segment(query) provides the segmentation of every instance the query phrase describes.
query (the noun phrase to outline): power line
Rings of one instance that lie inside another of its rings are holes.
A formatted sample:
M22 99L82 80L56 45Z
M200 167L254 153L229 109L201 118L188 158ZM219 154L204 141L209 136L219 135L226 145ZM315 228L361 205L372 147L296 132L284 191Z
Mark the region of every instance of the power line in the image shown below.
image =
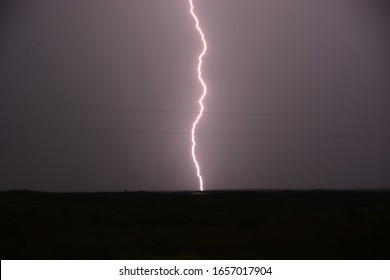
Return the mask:
M107 133L130 134L149 134L172 135L191 135L191 132L180 132L158 131L152 131L130 130L112 130L90 129L59 128L28 127L5 126L1 126L0 129L17 130L47 131L58 132L76 132L80 133L84 132L89 133ZM196 135L205 136L231 136L254 137L274 137L297 138L333 138L356 139L376 139L389 140L390 137L382 136L365 136L329 135L311 135L289 134L267 134L245 133L203 133L201 132Z
M76 106L56 105L32 104L1 103L0 102L0 106L16 107L35 108L58 109L86 110L97 111L116 111L129 112L162 113L189 114L197 114L200 113L195 111L175 110L149 109L133 109L129 108L109 107ZM367 116L345 115L323 115L301 114L284 114L262 113L250 113L228 112L204 112L204 114L211 115L220 115L243 116L270 117L283 117L306 118L313 118L336 119L362 119L385 120L390 120L390 117L380 116Z

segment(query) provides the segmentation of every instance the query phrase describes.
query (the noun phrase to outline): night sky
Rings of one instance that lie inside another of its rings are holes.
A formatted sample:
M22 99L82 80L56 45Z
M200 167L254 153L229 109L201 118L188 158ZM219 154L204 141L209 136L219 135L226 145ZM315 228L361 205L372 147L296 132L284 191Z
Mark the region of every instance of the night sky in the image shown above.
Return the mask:
M190 152L191 144L190 133L201 91L196 71L198 55L203 48L186 0L58 0L10 1L0 3L0 190L25 189L49 191L137 191L198 190L198 183ZM202 66L209 93L205 101L207 114L200 121L197 151L206 189L390 189L390 4L382 0L193 0L209 47Z

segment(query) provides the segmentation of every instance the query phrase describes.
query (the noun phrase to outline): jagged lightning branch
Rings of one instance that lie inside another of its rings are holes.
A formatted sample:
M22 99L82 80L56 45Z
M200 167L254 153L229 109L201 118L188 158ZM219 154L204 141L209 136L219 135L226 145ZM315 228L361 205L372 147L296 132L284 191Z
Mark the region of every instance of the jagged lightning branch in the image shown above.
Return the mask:
M203 191L203 179L201 175L200 168L198 161L196 160L195 149L196 146L195 135L196 128L199 121L203 114L204 108L203 104L203 100L207 93L207 88L205 83L202 78L202 74L201 70L202 64L202 57L206 54L207 48L207 43L204 35L199 25L199 21L194 11L194 6L192 0L189 0L190 6L190 12L194 19L196 24L196 28L200 34L203 44L203 50L198 59L199 62L198 67L198 77L203 87L203 93L201 97L198 102L199 102L201 108L198 115L193 123L191 135L192 139L192 155L200 185L200 190Z

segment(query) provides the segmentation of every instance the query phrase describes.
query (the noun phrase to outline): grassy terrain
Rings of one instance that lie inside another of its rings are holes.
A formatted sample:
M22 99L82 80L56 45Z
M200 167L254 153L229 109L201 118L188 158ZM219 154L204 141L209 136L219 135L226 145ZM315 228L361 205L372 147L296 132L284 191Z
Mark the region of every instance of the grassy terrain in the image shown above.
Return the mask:
M0 259L390 259L390 192L291 192L208 192L200 194L194 193L104 193L66 194L44 193L20 191L21 192L0 192Z

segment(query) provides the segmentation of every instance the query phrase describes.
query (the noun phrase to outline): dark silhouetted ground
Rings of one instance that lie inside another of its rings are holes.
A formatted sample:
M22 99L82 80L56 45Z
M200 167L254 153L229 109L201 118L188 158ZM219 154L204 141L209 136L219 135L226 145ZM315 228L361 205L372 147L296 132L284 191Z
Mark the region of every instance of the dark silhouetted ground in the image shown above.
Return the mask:
M165 193L106 193L62 194L19 191L15 192L0 192L0 259L390 259L390 192L326 192L322 191L300 192L291 191L273 192L208 192L200 194L187 192Z

